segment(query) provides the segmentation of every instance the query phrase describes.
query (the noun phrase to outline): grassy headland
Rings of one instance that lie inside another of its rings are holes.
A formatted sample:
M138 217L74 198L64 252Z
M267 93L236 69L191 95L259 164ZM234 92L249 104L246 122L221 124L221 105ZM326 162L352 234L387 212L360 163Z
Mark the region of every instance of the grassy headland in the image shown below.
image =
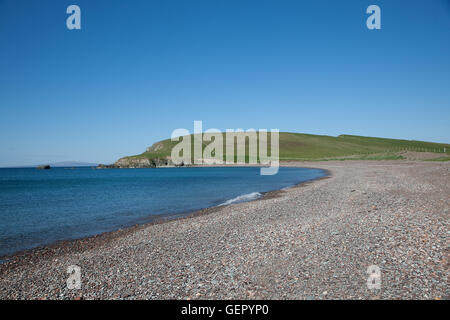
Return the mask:
M445 161L450 155L450 144L445 144L419 141L369 137L349 135L329 136L297 133L281 132L279 136L280 160L302 160L306 161L341 160L393 160L404 159L403 153L408 151L441 154L441 157L434 159L436 161ZM167 139L158 142L154 144L141 154L122 158L122 161L165 159L170 159L172 149L178 142ZM270 153L270 138L267 145ZM210 142L203 142L203 148Z
M449 159L450 155L450 144L437 143L412 140L406 140L368 137L348 135L342 135L335 137L331 136L284 132L280 132L280 161L287 161L292 160L315 161L340 160L394 160L405 159L404 154L408 152L422 152L424 155L423 159L426 160L425 152L428 154L433 153L429 158L435 161L445 161ZM138 155L125 157L119 160L123 164L129 162L135 163L142 160L145 163L149 161L158 166L161 159L170 159L172 149L178 142L167 139L155 143L144 152ZM203 148L210 143L208 142L203 142ZM269 137L268 148L270 154L270 139ZM224 137L224 149L225 147L225 135ZM248 145L245 150L248 152ZM246 158L248 162L248 153Z

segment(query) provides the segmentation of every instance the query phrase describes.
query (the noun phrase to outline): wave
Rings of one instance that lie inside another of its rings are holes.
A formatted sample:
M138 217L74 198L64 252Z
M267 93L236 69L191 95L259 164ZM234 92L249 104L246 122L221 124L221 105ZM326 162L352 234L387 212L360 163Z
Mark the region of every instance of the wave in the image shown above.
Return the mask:
M231 199L219 205L220 206L222 206L237 203L246 202L258 199L262 197L263 196L261 193L257 192L251 192L253 193L245 194L241 195Z

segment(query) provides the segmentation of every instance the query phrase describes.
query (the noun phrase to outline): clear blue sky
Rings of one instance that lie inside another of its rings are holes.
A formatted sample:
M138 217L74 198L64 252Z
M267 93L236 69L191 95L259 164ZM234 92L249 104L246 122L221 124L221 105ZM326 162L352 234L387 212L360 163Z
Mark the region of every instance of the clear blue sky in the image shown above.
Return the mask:
M23 165L69 160L110 163L122 156L140 153L155 141L166 138L177 128L193 129L193 120L203 120L204 128L261 128L329 135L350 134L443 142L450 143L450 3L446 0L400 1L361 0L325 1L254 1L236 0L128 1L70 0L40 1L0 0L0 166ZM66 27L66 7L71 4L80 5L82 13L82 30L70 32ZM373 31L366 29L366 7L374 3L381 7L382 29Z

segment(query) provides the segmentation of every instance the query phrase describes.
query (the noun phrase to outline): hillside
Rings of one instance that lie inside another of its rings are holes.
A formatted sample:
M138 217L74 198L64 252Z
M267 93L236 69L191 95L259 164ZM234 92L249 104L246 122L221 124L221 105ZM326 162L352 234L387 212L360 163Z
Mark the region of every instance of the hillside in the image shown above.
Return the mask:
M418 152L423 153L423 159L429 158L432 159L446 160L450 153L450 144L446 144L418 141L368 137L348 135L341 135L336 137L330 136L282 132L280 134L280 160L305 160L309 161L339 159L339 160L356 159L378 160L389 159L403 159L406 152ZM115 166L123 167L132 166L156 166L169 164L172 147L178 143L167 139L154 144L141 154L122 158L115 163ZM203 143L204 148L208 143Z

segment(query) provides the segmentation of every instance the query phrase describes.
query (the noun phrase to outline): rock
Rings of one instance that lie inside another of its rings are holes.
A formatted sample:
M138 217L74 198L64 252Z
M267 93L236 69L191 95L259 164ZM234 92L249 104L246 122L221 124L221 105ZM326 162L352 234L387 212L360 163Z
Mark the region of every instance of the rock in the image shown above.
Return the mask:
M113 166L117 168L152 168L173 165L172 161L168 158L156 158L150 159L148 158L139 157L135 158L122 158L115 162Z
M141 157L135 158L122 158L117 161L113 164L108 165L100 164L96 167L99 169L112 168L152 168L170 166L174 165L170 158L153 158L153 159Z

